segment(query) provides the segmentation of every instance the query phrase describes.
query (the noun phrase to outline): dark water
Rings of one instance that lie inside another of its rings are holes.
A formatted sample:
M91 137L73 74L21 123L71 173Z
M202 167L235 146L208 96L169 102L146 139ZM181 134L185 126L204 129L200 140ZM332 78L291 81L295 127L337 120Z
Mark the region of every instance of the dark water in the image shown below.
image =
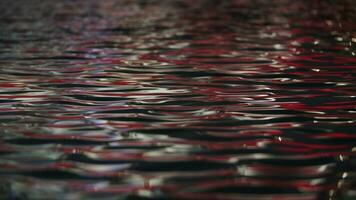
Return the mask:
M356 1L350 0L319 1L315 0L296 1L292 0L227 0L223 1L205 0L105 0L101 1L87 0L42 1L38 0L0 0L0 199L32 200L37 199L61 200L68 199L142 200L147 199L232 200L350 200L356 198L356 46Z

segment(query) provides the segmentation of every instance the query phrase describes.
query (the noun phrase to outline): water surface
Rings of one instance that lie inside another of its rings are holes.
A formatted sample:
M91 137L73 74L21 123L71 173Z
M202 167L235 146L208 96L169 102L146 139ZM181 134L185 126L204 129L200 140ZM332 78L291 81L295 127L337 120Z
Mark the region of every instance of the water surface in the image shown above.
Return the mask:
M221 200L348 200L356 198L356 158L356 57L356 3L351 0L328 1L260 0L193 0L116 0L95 1L91 0L46 0L1 0L0 8L0 199L29 200L35 199L144 200L150 199Z

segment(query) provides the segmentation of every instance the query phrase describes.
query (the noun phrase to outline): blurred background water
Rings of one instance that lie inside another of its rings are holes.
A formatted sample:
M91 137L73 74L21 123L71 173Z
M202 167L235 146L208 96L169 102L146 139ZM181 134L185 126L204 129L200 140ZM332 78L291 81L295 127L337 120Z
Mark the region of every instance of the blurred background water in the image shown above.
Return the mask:
M117 200L171 199L204 200L222 199L255 200L350 200L356 198L356 148L356 47L356 0L302 0L220 0L107 0L103 1L85 0L44 1L36 0L1 0L0 8L0 199L26 200L31 199L94 199Z

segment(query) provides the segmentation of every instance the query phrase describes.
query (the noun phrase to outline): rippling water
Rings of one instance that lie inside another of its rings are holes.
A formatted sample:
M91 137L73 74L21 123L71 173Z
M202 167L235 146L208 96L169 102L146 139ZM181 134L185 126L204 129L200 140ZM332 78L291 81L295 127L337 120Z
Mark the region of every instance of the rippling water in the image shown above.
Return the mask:
M0 199L91 199L119 200L169 199L206 200L220 199L257 200L350 200L356 198L356 121L356 23L356 2L351 0L320 1L316 0L295 1L291 0L193 0L107 0L103 1L83 0L44 1L1 0L0 8Z

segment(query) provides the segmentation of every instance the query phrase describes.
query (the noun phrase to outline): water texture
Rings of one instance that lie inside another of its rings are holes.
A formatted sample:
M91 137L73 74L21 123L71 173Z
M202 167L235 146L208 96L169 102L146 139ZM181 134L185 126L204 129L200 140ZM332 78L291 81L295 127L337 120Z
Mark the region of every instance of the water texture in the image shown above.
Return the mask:
M356 46L356 0L269 0L105 0L101 1L91 0L0 0L0 199L27 200L37 199L60 200L70 199L141 200L164 200L168 199L203 200L349 200L356 198Z

